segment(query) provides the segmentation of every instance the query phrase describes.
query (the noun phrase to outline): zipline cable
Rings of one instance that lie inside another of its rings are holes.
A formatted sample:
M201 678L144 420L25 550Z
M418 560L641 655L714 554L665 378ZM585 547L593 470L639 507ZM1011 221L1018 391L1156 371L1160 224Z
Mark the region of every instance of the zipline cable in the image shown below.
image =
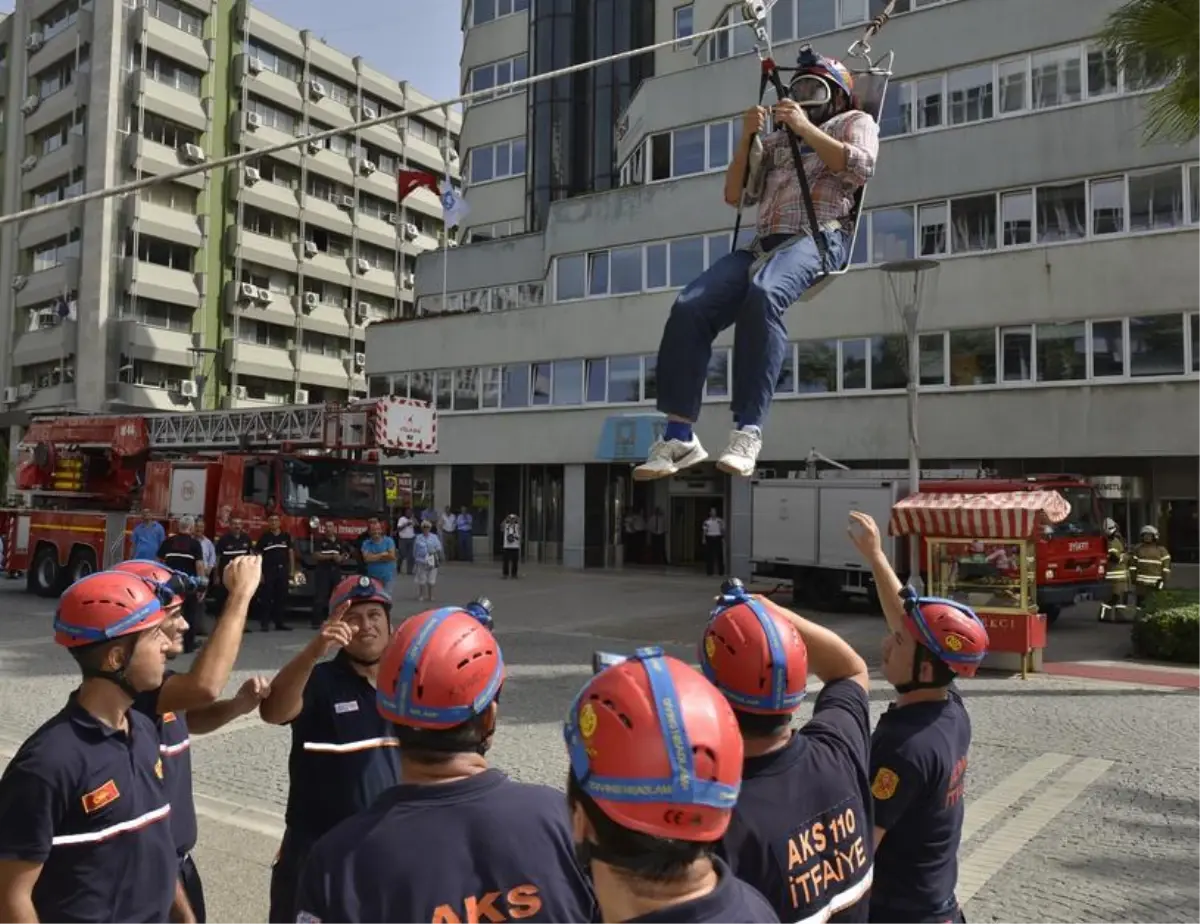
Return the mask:
M84 193L78 196L0 216L0 227L73 206L115 197L122 197L146 188L282 152L313 142L318 142L350 132L386 125L419 115L446 108L457 103L467 103L478 97L494 95L498 90L490 89L472 92L417 108L357 122L349 125L295 137L289 141L235 154L150 177ZM635 49L614 54L515 81L498 89L505 93L518 91L542 82L567 76L607 64L677 46L681 40L673 38ZM732 20L725 24L695 33L688 40L698 41L751 24L741 20Z

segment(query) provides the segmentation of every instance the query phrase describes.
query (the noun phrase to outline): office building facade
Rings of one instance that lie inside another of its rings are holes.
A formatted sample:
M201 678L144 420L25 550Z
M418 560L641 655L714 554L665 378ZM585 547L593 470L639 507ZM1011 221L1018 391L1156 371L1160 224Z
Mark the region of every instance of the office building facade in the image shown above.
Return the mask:
M3 211L9 213L279 143L309 132L346 127L342 135L231 166L148 186L136 193L67 207L0 228L0 326L12 338L0 361L5 411L188 410L341 400L365 394L364 341L367 324L412 315L415 256L441 240L439 198L423 190L408 198L402 217L396 203L396 172L402 164L457 177L458 114L437 111L364 131L350 128L355 121L431 104L417 89L239 0L18 0L16 11L0 23Z
M881 116L881 148L848 272L787 315L792 348L766 428L760 470L780 475L801 468L811 449L856 468L902 468L907 455L903 329L879 264L919 256L941 261L927 286L920 317L920 450L929 467L987 467L1006 474L1074 471L1106 483L1108 510L1132 526L1158 522L1178 562L1196 562L1198 408L1200 168L1197 146L1150 143L1141 129L1152 84L1136 65L1121 69L1094 39L1117 0L926 0L900 3L874 49L895 51L894 75ZM369 387L433 401L441 414L438 457L413 461L412 472L439 503L472 504L490 514L477 531L481 552L494 548L496 520L515 510L527 518L527 558L599 567L622 560L622 521L630 509L666 515L673 563L697 559L701 519L715 505L731 525L731 565L741 573L749 553L749 486L704 466L668 481L635 486L629 473L655 436L656 353L662 326L678 290L729 249L734 213L722 201L723 174L740 131L740 114L756 100L759 70L748 29L698 43L690 35L713 24L721 3L654 3L654 39L669 41L618 120L613 156L619 188L551 201L544 227L522 224L533 162L516 126L532 108L519 92L496 97L465 110L462 144L470 227L444 272L440 253L417 261L417 319L379 326L368 347ZM866 0L780 0L771 19L778 59L792 61L802 40L840 58L880 4ZM489 19L466 11L464 82L508 59L537 71L528 13L509 6ZM722 449L729 427L731 330L717 338L698 434L710 451Z

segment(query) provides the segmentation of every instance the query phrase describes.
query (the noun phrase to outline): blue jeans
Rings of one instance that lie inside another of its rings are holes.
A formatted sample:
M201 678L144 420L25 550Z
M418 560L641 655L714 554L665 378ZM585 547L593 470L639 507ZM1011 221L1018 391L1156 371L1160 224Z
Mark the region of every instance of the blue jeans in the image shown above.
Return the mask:
M813 238L807 237L776 251L751 277L750 270L755 258L751 252L736 250L721 258L683 289L673 305L662 336L657 361L658 411L693 422L698 419L714 339L724 330L734 325L732 409L738 427L763 425L789 347L784 313L821 275L821 257ZM830 267L839 268L845 263L850 239L847 231L821 231L827 243ZM783 234L764 239L767 250L788 238Z

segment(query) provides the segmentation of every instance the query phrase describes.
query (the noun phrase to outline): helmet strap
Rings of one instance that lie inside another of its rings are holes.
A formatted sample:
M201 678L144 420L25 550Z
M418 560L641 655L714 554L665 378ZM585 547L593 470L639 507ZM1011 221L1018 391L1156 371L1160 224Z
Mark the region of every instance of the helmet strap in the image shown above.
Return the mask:
M903 684L896 684L895 689L901 694L928 689L939 689L947 687L952 681L954 677L953 671L928 648L924 644L916 643L912 661L912 672L910 681ZM931 668L931 678L927 681L921 681L922 666L928 663Z
M105 680L116 685L132 699L136 699L142 692L134 688L126 678L124 666L116 670L107 670L81 665L81 672L84 678L92 678ZM132 636L133 644L122 644L126 654L126 666L132 656L133 650L136 645L136 639L140 637L140 633Z

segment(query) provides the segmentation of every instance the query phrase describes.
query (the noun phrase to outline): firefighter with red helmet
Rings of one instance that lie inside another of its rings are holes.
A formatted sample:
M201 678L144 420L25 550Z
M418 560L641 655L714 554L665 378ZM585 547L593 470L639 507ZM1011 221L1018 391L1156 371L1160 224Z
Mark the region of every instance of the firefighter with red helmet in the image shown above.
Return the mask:
M377 713L394 728L400 747L401 780L364 812L340 824L315 845L300 881L296 921L594 921L594 902L586 880L574 862L570 829L561 793L548 787L519 783L488 765L487 756L496 730L499 695L506 676L501 648L487 626L490 617L477 603L463 608L450 606L413 615L396 630L378 671Z
M69 587L59 599L54 621L55 641L69 650L81 670L82 681L62 710L41 726L21 746L0 779L0 921L103 921L158 922L167 920L175 894L179 866L170 821L171 807L155 723L132 707L137 696L162 684L170 640L163 628L171 600L157 585L133 574L97 571Z
M737 878L717 852L721 840L727 834L742 781L743 743L733 711L718 689L691 667L653 647L640 649L630 658L604 668L585 685L570 708L564 730L570 765L567 787L577 858L591 876L603 921L772 922L779 920L763 896Z
M276 674L259 708L262 719L270 724L290 725L292 740L289 762L289 785L284 835L271 872L269 922L296 921L295 900L299 875L314 843L338 823L373 804L376 798L400 779L397 740L389 724L376 713L375 702L380 662L389 641L392 597L382 583L365 575L350 575L332 590L329 617L309 644Z
M730 702L745 748L742 788L730 827L721 842L720 852L736 875L763 893L781 920L867 921L874 855L870 763L871 740L867 665L846 641L835 634L762 597L749 595L739 580L726 581L704 634L699 655L702 672ZM823 684L809 721L793 731L792 719L804 696L810 667Z
M872 740L872 793L874 798L876 855L869 920L893 922L962 921L963 917L955 893L964 810L965 777L971 740L971 721L954 680L974 676L990 644L985 626L972 610L956 601L918 596L912 587L903 587L883 552L878 527L869 515L855 511L851 516L850 537L872 569L889 631L882 645L882 674L900 695L878 721Z
M256 708L269 689L266 679L257 677L247 680L233 698L217 701L229 679L240 648L248 612L261 575L261 559L257 556L240 556L225 567L225 593L222 614L210 638L186 673L167 669L162 684L137 696L133 706L156 722L161 740L159 746L172 807L171 823L179 859L179 883L171 920L203 922L207 919L202 882L191 854L198 834L192 787L191 734L209 733ZM168 615L163 627L170 639L169 661L185 652L184 640L188 629L185 600L197 601L201 589L194 577L155 561L134 559L115 565L113 570L138 575L166 590ZM193 605L190 612L198 612L200 607Z

